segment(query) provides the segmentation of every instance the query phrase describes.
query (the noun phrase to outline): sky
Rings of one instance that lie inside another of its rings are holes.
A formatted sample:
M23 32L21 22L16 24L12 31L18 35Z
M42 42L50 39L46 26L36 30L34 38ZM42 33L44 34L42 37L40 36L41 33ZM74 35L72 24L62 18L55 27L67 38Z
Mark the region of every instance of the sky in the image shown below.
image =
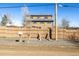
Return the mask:
M29 11L29 14L32 15L53 15L54 17L55 10L54 12L55 8L54 10L55 4L53 3L0 3L0 22L2 20L1 17L3 17L4 14L8 14L10 17L10 18L14 24L19 25L23 24L22 23L23 17L22 6L27 6ZM70 22L70 26L72 26L79 27L79 12L78 14L79 10L79 4L77 3L58 3L58 20L57 18L58 22L58 25L61 25L61 20L64 19L68 20ZM18 8L11 8L12 7L17 7ZM19 7L16 6L21 6ZM8 6L9 8L7 8Z
M26 6L28 8L29 14L30 15L53 15L54 8L54 4L50 3L4 3L0 4L0 22L2 20L1 17L3 17L4 14L8 14L10 17L13 23L17 25L21 25L22 23L23 18L23 14L22 10L23 12L22 6ZM17 6L21 6L17 8L16 9ZM15 7L16 8L11 8L11 7ZM8 7L10 8L7 8Z
M72 27L76 26L74 27L79 27L79 3L61 3L63 4L58 4L58 22L60 26L60 24L62 19L65 19L69 21L70 23L71 28ZM61 5L61 6L60 7L60 5Z

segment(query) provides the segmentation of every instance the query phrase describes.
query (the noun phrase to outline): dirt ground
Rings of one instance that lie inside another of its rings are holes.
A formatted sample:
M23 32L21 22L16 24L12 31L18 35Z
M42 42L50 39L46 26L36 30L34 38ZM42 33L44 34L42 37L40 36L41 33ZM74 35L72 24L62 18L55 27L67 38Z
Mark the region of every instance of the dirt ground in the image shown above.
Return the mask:
M61 47L47 46L10 46L0 45L0 55L3 56L7 56L5 55L10 56L29 56L27 55L32 56L79 56L79 48L77 47L78 48L74 47L69 48L67 47Z

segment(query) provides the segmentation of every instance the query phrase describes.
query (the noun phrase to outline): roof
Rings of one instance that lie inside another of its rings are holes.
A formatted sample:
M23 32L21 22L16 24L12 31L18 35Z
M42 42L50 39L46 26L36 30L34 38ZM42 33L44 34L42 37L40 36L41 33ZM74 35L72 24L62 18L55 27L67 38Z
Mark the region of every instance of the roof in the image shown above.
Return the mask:
M65 28L63 29L74 30L79 29L79 27L67 27L69 28ZM62 29L64 28L62 27L58 27Z
M69 29L79 29L79 27L68 27L70 28L66 28Z
M53 20L31 20L31 22L53 22Z
M51 16L52 18L52 15L29 15L32 16Z

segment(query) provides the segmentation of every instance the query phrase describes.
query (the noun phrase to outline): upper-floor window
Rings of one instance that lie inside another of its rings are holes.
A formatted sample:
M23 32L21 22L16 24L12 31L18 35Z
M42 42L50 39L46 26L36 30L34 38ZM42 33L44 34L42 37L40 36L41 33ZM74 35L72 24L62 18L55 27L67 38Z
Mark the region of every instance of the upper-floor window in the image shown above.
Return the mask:
M50 16L48 16L47 19L50 20L53 18Z
M38 17L34 16L33 19L38 19Z
M45 17L44 16L40 16L39 19L45 19Z

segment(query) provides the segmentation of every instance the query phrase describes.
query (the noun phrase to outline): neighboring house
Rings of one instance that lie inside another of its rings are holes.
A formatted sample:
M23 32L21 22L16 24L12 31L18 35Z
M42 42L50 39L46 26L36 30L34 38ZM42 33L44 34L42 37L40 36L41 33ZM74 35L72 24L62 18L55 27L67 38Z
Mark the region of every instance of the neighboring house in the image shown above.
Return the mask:
M35 27L35 26L40 27L44 27L42 28L47 27L52 27L53 25L53 16L51 15L30 15L31 19L32 20L27 20L30 22L30 26Z

